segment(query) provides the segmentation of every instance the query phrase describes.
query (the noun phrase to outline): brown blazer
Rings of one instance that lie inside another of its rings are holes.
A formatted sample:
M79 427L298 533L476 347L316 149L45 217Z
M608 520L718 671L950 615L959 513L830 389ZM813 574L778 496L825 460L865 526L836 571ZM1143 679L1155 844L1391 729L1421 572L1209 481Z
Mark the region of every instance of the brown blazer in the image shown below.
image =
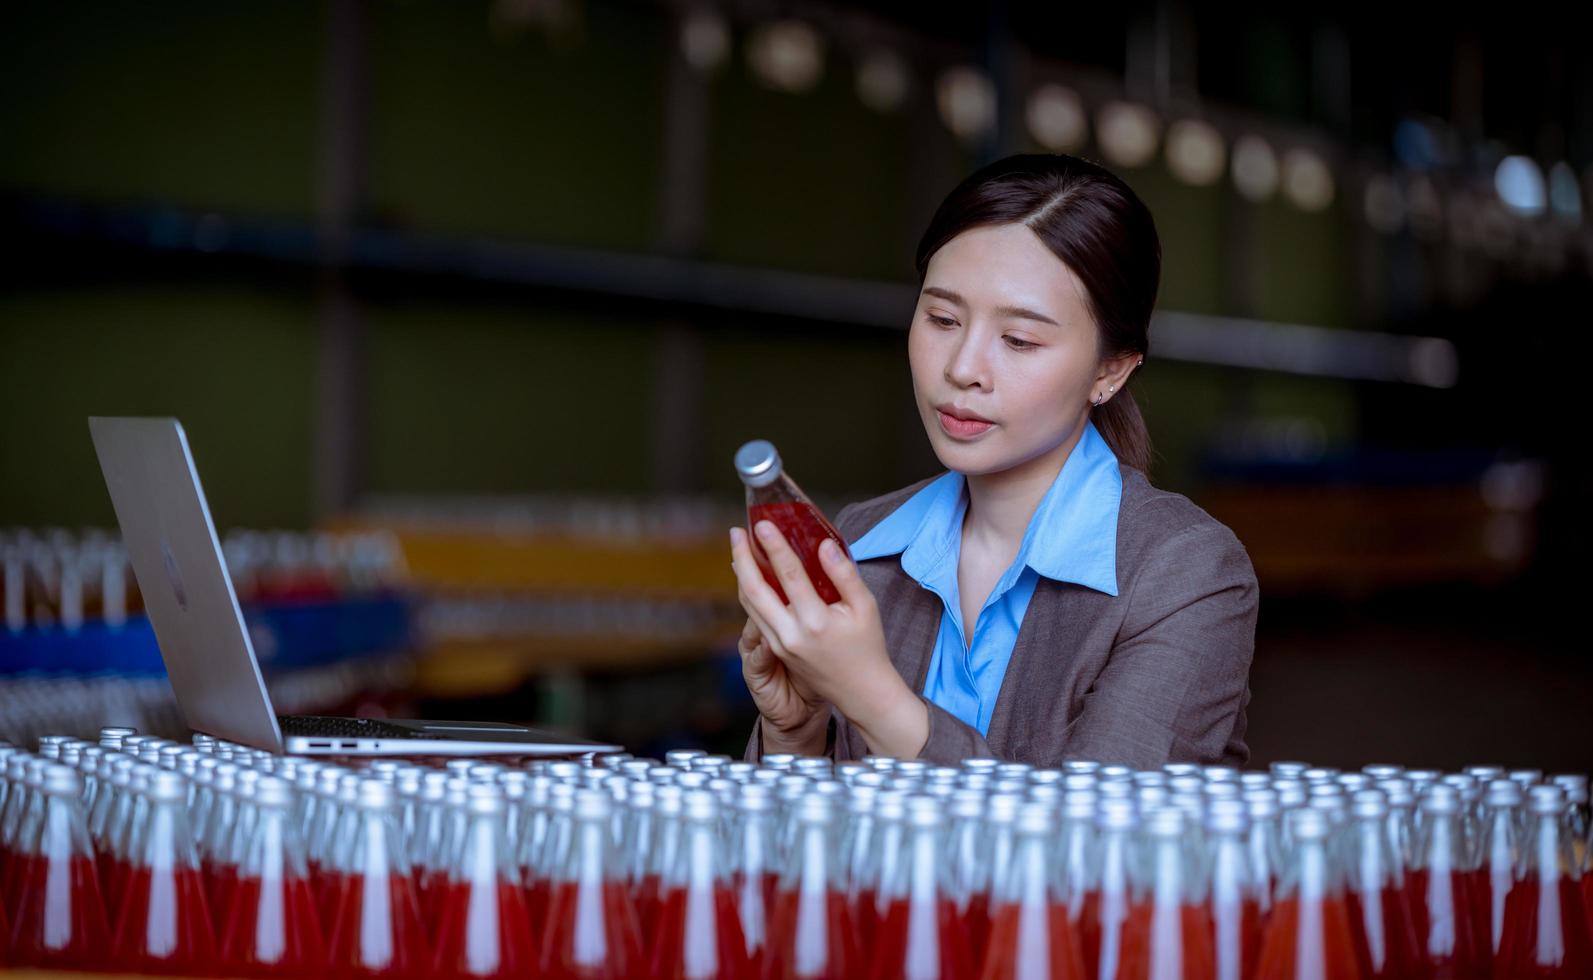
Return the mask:
M1155 489L1139 469L1120 465L1123 487L1117 530L1117 596L1042 577L1027 608L985 737L929 700L929 736L919 758L950 765L968 757L993 757L1051 767L1073 758L1153 768L1170 761L1242 765L1248 760L1245 710L1258 604L1258 587L1248 555L1233 533L1184 496ZM922 692L942 617L942 601L903 571L898 554L860 562L860 573L878 602L891 660L912 690ZM855 542L931 480L843 508L834 522L848 542ZM836 761L861 758L870 751L852 724L832 709L827 751ZM755 723L746 757L761 757L761 718Z

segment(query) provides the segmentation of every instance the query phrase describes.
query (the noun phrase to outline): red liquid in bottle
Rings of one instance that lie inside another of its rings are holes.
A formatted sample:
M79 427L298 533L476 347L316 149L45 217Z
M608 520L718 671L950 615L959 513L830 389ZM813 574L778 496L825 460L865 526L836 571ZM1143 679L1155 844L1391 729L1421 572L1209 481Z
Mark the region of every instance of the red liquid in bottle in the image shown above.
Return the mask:
M1271 913L1254 980L1360 980L1361 974L1353 944L1348 910L1341 899L1323 898L1316 909L1307 908L1307 914L1316 917L1316 923L1301 923L1302 911L1298 897L1291 896L1278 899Z
M206 884L210 910L218 939L223 937L230 914L232 898L235 891L238 878L236 867L219 861L214 866L207 877Z
M890 980L907 977L933 977L956 978L969 976L973 969L966 930L953 902L945 897L935 901L933 909L918 907L908 898L893 901L881 921L869 974L875 980Z
M1593 866L1584 870L1580 882L1582 894L1584 911L1589 935L1593 937Z
M1488 980L1491 976L1491 956L1485 923L1478 917L1479 904L1474 894L1475 876L1464 872L1441 873L1435 877L1427 868L1416 868L1407 873L1407 887L1416 933L1418 951L1435 980Z
M1107 977L1115 976L1123 959L1131 908L1126 894L1116 892L1109 894L1092 891L1085 895L1080 916L1080 933L1086 968L1090 976Z
M748 957L748 976L758 977L762 975L764 959L772 937L775 902L779 876L771 872L761 872L749 879L747 875L737 872L733 877L733 895Z
M1567 877L1558 877L1553 894L1543 895L1538 876L1530 874L1517 882L1507 898L1503 935L1494 975L1501 978L1529 980L1536 978L1593 978L1593 943L1590 939L1585 909L1578 883Z
M407 876L395 874L385 878L386 896L367 893L367 878L362 875L348 876L341 895L329 946L331 969L340 976L394 980L417 980L428 975L432 962L414 880ZM369 880L379 889L385 881L377 876Z
M544 935L541 975L558 980L603 980L641 975L644 967L640 936L630 895L622 882L606 882L596 887L575 881L562 881L554 884L549 907L548 927Z
M860 945L873 942L878 932L880 918L877 903L877 892L870 888L860 888L852 902L850 909Z
M422 913L425 921L431 924L433 935L440 924L442 913L449 891L452 886L445 871L437 869L424 869L417 872Z
M1187 904L1159 909L1146 901L1131 907L1124 925L1121 959L1115 975L1118 980L1214 980L1215 970L1211 945L1210 924L1203 906Z
M198 870L188 867L156 869L136 868L129 873L112 945L112 960L117 969L140 973L188 975L203 975L216 972L217 954L211 917Z
M1217 976L1248 978L1255 967L1264 931L1264 919L1257 900L1246 897L1237 902L1212 902L1209 909L1213 930L1213 955Z
M258 878L241 876L232 890L227 926L222 945L222 959L225 969L254 977L288 977L323 973L326 965L326 951L311 887L307 879L295 876L267 881Z
M12 918L16 918L29 866L29 856L19 851L8 855L3 866L0 870L0 910Z
M634 890L634 908L640 934L644 936L650 936L654 934L661 903L661 876L656 873L647 873L638 881Z
M988 945L991 926L990 901L988 893L981 892L970 896L961 913L965 933L967 937L971 960L976 967L983 962Z
M11 962L16 965L66 970L98 971L106 966L109 949L109 932L94 862L85 855L58 861L41 855L23 855L13 860L21 862L22 882L16 916L12 929Z
M1043 915L1018 903L1010 903L998 909L991 920L987 950L979 977L983 980L1069 980L1086 977L1082 953L1065 904L1049 902Z
M712 907L695 907L687 888L670 889L661 904L648 976L657 980L743 980L751 975L744 939L733 893L729 889L715 888L707 898Z
M825 538L833 539L844 554L849 554L844 539L816 508L804 501L784 501L773 503L751 505L748 512L749 536L754 557L765 579L784 603L789 601L755 533L757 521L770 520L800 558L817 594L827 603L840 602L840 593L823 570L818 553L819 546Z
M1420 954L1408 904L1408 894L1391 884L1381 889L1374 902L1368 903L1357 890L1349 890L1346 895L1346 903L1361 960L1362 973L1367 980L1402 980L1425 977L1427 971Z
M771 929L771 940L766 954L764 980L812 980L816 978L849 978L859 973L861 944L854 935L845 897L838 891L828 890L822 893L793 888L777 895ZM869 933L860 933L863 940L878 938ZM872 898L869 894L868 901L872 909Z
M324 868L319 874L312 875L312 890L315 895L317 910L321 921L329 928L335 921L344 894L353 877L345 873Z
M551 897L551 882L541 877L528 877L523 888L530 932L535 937L541 937L546 930L548 913Z

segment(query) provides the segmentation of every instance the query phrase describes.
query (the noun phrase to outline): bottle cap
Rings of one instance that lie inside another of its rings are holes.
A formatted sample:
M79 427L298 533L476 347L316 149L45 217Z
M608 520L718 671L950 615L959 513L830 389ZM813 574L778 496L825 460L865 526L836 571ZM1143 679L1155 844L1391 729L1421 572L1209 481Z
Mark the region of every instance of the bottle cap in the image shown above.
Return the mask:
M807 824L827 824L831 822L835 807L835 802L832 798L815 794L808 794L794 801L791 819L798 823Z
M81 777L75 769L64 764L46 763L40 778L40 787L45 794L55 796L75 796L80 793L82 785Z
M1379 819L1385 817L1388 812L1388 803L1387 798L1382 791L1375 789L1362 789L1353 794L1351 812L1356 818L1374 818Z
M908 797L906 804L908 825L915 828L936 827L942 825L941 801L933 797L916 795Z
M1528 792L1528 811L1535 815L1559 815L1565 808L1565 793L1560 787L1551 784L1533 785Z
M694 789L686 792L683 797L683 812L686 819L697 822L712 822L718 819L718 799L711 791L704 789Z
M766 786L750 782L738 784L736 808L744 812L769 812L773 810L774 802Z
M1329 814L1307 807L1291 811L1287 817L1295 841L1326 839L1331 829Z
M1053 831L1054 825L1053 810L1047 803L1030 801L1022 804L1019 809L1016 824L1017 831L1021 833L1049 836Z
M574 793L574 812L576 817L588 820L608 819L612 811L612 804L607 792L595 789L580 789Z
M293 797L293 790L288 782L276 776L263 776L256 779L253 791L254 802L261 807L285 808L291 805ZM241 783L253 770L245 770L238 775Z
M1119 831L1132 830L1137 824L1137 815L1134 803L1127 798L1108 798L1100 801L1097 817L1098 826L1102 829Z
M151 776L148 787L148 794L151 800L157 802L172 802L185 801L187 797L187 780L178 772L167 769L160 769Z
M734 462L737 473L745 485L755 488L761 488L775 481L781 474L781 461L778 453L771 442L759 439L747 442L739 448L734 457Z
M1587 775L1565 773L1552 775L1550 778L1553 784L1560 787L1565 793L1568 803L1583 805L1588 804L1589 794L1589 783Z
M1206 827L1214 833L1242 833L1247 830L1249 820L1247 806L1242 800L1233 797L1213 800L1206 811Z
M466 791L467 797L467 812L473 815L491 815L503 812L504 806L503 792L496 783L481 782L469 784ZM608 797L604 794L605 802Z
M1491 808L1519 806L1523 800L1520 785L1506 778L1497 778L1489 783L1485 792L1484 801L1485 805Z
M377 779L365 779L360 781L358 788L358 805L365 809L387 809L391 807L395 799L395 794L393 785L383 780Z
M1146 818L1144 827L1146 834L1152 837L1178 839L1183 836L1185 824L1185 815L1183 810L1177 807L1168 806L1155 809L1149 812Z

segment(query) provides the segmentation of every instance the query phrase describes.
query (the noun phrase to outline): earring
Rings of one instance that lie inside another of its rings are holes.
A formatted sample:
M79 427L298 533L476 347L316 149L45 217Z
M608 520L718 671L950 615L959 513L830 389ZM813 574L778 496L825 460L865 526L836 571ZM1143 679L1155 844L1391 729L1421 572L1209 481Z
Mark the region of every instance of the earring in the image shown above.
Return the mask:
M1109 386L1108 391L1115 391L1115 386Z

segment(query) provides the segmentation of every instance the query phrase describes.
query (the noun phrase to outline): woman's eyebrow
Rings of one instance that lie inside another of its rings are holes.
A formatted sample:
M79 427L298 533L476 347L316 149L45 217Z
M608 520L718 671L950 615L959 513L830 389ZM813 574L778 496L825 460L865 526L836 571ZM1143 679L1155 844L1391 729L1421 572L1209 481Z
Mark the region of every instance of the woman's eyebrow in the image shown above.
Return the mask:
M1061 326L1058 322L1046 315L1023 307L1011 306L999 306L994 311L998 316L1033 320L1057 326ZM963 297L954 291L940 287L930 286L922 290L923 294L935 296L963 306L967 305Z

